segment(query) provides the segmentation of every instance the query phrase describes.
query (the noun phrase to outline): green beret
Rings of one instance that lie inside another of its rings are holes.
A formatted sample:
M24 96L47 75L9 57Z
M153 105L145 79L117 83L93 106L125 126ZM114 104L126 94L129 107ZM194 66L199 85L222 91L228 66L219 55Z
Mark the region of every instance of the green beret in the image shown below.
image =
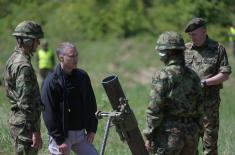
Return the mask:
M190 20L187 25L186 24L185 31L186 33L191 32L201 27L206 25L206 21L202 18L195 18L191 20Z

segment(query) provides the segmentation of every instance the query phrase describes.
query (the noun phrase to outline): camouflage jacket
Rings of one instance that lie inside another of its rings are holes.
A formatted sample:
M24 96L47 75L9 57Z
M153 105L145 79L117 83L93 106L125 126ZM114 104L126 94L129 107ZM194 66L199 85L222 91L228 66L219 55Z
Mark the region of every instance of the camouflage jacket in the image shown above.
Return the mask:
M225 48L222 45L215 41L207 37L206 41L205 42L202 47L197 47L192 44L194 43L188 43L186 44L185 57L186 66L187 66L193 69L198 75L201 79L206 79L211 77L219 73L226 73L230 74L231 72L231 66L229 66L229 64ZM214 93L216 91L218 92L222 87L222 83L221 85L213 86L208 86L207 91L208 92Z
M11 104L11 115L9 121L10 124L15 125L25 124L27 127L33 131L39 131L40 129L41 102L39 88L34 70L31 63L31 59L30 55L24 54L20 49L16 49L7 62L4 75L5 80L6 94Z
M165 123L172 118L176 119L179 118L195 118L196 122L201 120L203 113L203 108L201 102L201 98L202 92L200 84L200 80L194 71L186 67L185 67L184 63L178 60L170 61L165 67L155 74L152 80L152 88L150 92L150 98L149 105L146 111L147 119L147 129L144 130L144 134L149 141L153 138L155 131L159 129Z

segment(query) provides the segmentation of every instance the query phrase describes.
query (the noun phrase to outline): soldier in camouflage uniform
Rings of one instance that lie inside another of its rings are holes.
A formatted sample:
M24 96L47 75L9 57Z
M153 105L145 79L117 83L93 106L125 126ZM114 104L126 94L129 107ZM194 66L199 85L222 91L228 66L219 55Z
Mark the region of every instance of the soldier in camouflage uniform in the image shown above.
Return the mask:
M205 106L205 115L203 119L204 133L202 133L203 149L205 155L217 155L218 153L217 149L217 145L219 125L219 111L220 97L219 92L222 87L222 83L228 79L231 72L231 68L229 65L227 56L225 48L218 42L213 40L208 37L206 27L206 23L204 19L200 18L194 18L186 25L185 31L191 38L192 42L186 44L185 59L187 67L188 66L191 68L199 75L203 89L203 103Z
M150 98L149 105L146 111L147 117L147 127L144 131L144 133L146 140L145 144L150 153L157 155L195 155L197 151L198 140L199 138L200 124L203 113L203 108L201 104L201 91L200 80L194 71L185 66L184 57L184 52L185 47L183 39L177 32L166 32L161 34L159 38L155 49L159 51L160 59L165 63L165 67L155 74L152 80L152 88L150 94Z
M4 75L5 81L6 90L6 94L11 104L11 113L9 121L10 127L10 132L14 142L16 155L36 155L38 151L42 145L42 141L40 131L41 102L38 84L35 73L31 63L31 57L36 50L37 46L40 44L39 39L43 37L43 32L40 25L39 25L33 21L24 21L19 24L15 29L13 34L16 38L17 44L15 49L13 53L8 60L6 66Z

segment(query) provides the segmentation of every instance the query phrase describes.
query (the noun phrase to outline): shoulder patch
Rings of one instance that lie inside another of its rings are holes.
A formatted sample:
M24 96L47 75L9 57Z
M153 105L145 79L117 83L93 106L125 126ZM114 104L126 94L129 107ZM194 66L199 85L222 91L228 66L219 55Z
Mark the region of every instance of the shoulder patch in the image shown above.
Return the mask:
M13 61L11 62L17 64L18 64L22 66L29 66L30 67L31 66L29 60L27 58L20 54L16 54Z

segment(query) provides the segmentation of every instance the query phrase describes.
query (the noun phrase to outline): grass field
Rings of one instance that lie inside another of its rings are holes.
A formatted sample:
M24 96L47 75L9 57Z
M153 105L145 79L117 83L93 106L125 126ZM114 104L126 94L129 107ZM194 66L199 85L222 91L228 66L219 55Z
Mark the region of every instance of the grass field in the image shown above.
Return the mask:
M120 82L139 123L139 127L142 131L145 126L145 110L148 104L148 96L150 88L151 77L155 71L159 70L162 65L157 55L154 51L155 39L142 37L143 38L136 37L136 38L125 40L118 40L112 39L104 41L88 42L83 42L78 45L80 56L79 66L84 69L89 73L94 88L99 110L110 111L111 107L108 101L105 93L102 87L101 82L104 77L111 74L118 74ZM219 155L234 155L235 153L235 106L234 107L235 93L234 89L235 83L235 58L230 54L230 50L228 50L230 63L233 69L233 72L229 80L224 84L224 88L221 92L221 96L222 100L220 108L220 121L219 144ZM9 155L13 154L13 148L10 140L7 122L9 113L9 104L6 99L5 96L4 88L0 88L0 155ZM129 155L131 154L126 144L121 142L113 127L111 128L105 152L106 155ZM104 126L107 120L105 119L100 120L94 144L98 151L99 151L104 131ZM41 155L47 154L47 132L42 121L42 129L44 145L42 150L40 152ZM7 55L5 58L1 58L0 61L3 66L6 60Z

